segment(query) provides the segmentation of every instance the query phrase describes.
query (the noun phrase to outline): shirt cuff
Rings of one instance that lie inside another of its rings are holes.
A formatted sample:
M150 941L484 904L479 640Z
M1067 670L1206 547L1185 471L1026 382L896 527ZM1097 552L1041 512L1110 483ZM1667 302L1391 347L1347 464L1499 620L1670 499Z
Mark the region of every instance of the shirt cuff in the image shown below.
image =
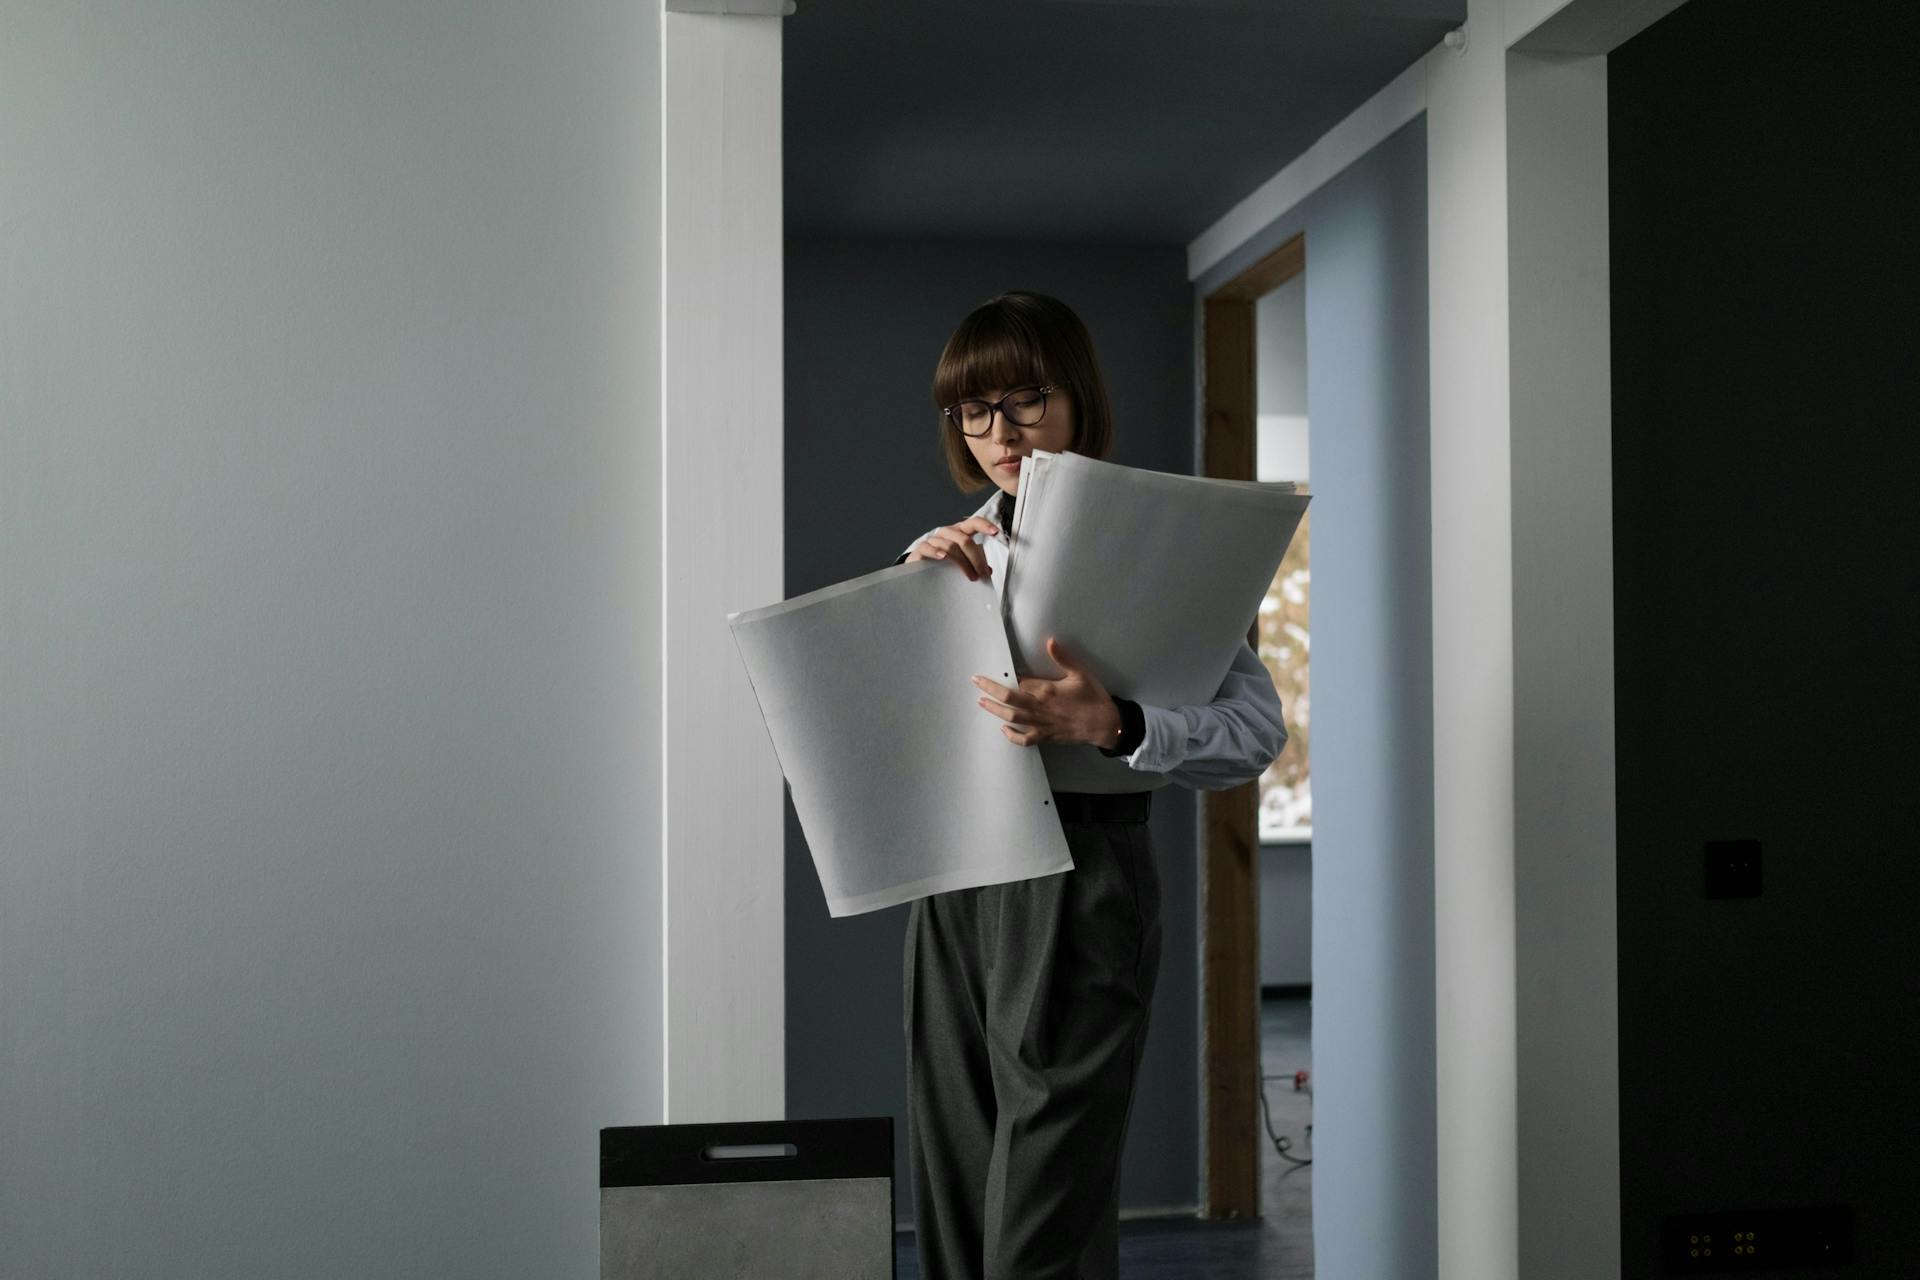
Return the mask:
M1185 716L1179 710L1149 705L1141 705L1144 733L1137 750L1129 755L1125 762L1132 768L1148 772L1165 773L1179 766L1185 758L1190 726Z

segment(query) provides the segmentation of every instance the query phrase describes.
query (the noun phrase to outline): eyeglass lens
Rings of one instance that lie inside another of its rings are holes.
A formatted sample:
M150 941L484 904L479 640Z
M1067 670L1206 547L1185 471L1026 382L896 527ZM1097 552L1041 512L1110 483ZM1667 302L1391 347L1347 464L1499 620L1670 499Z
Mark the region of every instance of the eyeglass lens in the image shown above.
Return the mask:
M1035 425L1042 419L1045 409L1046 394L1036 388L1018 389L999 401L1001 414L1011 423L1021 426ZM969 435L982 435L988 430L994 406L988 401L977 399L960 401L956 408L955 415L963 432Z

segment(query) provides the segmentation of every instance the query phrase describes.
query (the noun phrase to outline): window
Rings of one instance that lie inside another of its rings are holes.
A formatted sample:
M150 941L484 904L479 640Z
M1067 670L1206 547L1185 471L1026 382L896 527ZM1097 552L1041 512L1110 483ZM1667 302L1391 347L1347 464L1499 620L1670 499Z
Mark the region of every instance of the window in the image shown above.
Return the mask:
M1310 692L1309 688L1310 512L1303 519L1261 607L1258 620L1258 652L1271 674L1285 710L1289 742L1278 758L1259 779L1258 837L1262 842L1310 839L1312 815L1309 757Z
M1302 521L1262 605L1257 624L1259 655L1267 666L1285 709L1290 741L1259 781L1258 838L1263 842L1311 839L1309 635L1310 581L1310 513ZM1256 386L1256 479L1308 483L1309 463L1306 372L1305 274L1302 270L1262 296L1255 302Z

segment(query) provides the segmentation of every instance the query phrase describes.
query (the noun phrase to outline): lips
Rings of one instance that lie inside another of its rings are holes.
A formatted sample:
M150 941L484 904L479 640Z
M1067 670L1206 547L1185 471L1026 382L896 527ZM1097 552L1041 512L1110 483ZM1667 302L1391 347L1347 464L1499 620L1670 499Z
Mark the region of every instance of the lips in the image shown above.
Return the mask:
M999 459L995 465L1004 468L1017 470L1022 459L1018 456Z

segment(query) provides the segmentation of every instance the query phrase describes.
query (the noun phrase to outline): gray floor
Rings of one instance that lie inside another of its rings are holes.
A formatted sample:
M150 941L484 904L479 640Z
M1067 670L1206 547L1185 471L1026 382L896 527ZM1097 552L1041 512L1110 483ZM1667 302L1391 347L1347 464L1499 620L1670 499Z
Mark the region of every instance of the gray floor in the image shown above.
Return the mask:
M1127 1280L1309 1280L1314 1270L1311 1231L1311 1168L1290 1163L1268 1143L1262 1150L1262 1219L1250 1221L1123 1220L1120 1227L1121 1274ZM1281 1077L1264 1082L1273 1132L1289 1140L1286 1155L1299 1159L1312 1158L1305 1127L1312 1122L1310 1095L1294 1088L1293 1073L1311 1068L1309 1000L1305 997L1267 998L1262 1007L1262 1074ZM921 1280L911 1234L903 1234L897 1247L898 1280Z

